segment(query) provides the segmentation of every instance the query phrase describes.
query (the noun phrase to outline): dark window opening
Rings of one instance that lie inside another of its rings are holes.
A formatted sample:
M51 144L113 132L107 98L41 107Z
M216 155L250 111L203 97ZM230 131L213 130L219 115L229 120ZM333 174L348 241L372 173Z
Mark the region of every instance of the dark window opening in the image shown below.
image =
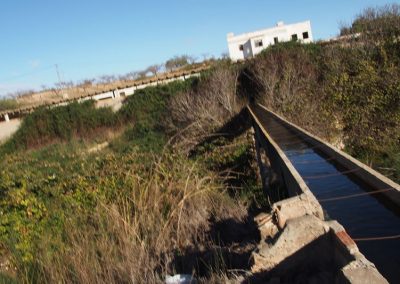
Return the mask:
M279 41L278 37L274 37L274 43L277 44L279 43Z
M308 39L309 37L309 33L307 32L303 32L303 39Z
M244 47L242 43L240 46L239 44L239 50L242 51L243 51Z
M262 47L263 45L263 41L261 40L256 40L255 43L255 47Z
M298 38L297 34L294 34L291 36L292 40L293 41L297 41L298 39Z

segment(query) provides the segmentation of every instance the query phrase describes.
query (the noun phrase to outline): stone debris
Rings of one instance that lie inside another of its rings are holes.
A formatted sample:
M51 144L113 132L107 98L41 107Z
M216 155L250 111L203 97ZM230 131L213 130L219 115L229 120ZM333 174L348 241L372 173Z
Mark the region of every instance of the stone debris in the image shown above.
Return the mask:
M185 274L177 274L172 276L168 275L166 277L165 283L168 284L197 284L197 280L191 275Z
M295 253L318 238L324 235L329 231L329 227L325 226L321 220L311 215L306 215L301 217L287 220L285 229L278 234L276 234L276 238L270 237L260 244L257 252L253 255L255 264L252 268L252 272L259 272L265 270L270 270Z
M311 195L305 193L273 204L269 213L262 213L256 216L254 220L258 226L262 240L252 255L253 264L251 270L256 283L277 283L296 282L319 283L388 283L372 263L367 260L359 251L356 245L340 224L335 221L325 221L323 211L317 200Z
M104 142L100 144L96 144L96 145L92 147L87 150L88 153L92 153L100 151L108 146L109 144L108 142Z
M341 269L341 274L338 282L347 281L351 283L357 284L370 283L388 283L388 281L376 270L375 266L364 258L364 261L354 261L350 263ZM372 266L375 269L371 269Z
M307 215L313 215L322 220L324 219L324 216L322 208L316 199L312 195L305 193L298 196L286 199L277 203L273 204L272 209L273 214L275 214L277 219L277 224L280 229L283 229L285 225L287 220Z

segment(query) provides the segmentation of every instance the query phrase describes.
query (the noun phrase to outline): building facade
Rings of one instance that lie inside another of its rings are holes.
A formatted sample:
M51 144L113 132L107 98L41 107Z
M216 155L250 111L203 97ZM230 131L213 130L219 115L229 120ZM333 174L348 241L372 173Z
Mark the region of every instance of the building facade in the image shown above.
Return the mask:
M233 33L229 33L227 36L228 47L231 60L236 62L237 61L253 57L264 49L271 45L281 42L289 41L293 40L305 43L309 43L313 41L311 26L311 22L308 21L286 25L282 22L278 22L276 26L271 28L238 35L234 35Z

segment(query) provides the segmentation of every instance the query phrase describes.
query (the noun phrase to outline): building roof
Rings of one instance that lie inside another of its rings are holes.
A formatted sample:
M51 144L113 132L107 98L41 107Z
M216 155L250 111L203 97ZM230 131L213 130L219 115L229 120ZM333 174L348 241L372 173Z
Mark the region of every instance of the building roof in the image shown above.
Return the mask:
M247 33L243 33L238 35L234 35L232 32L227 34L227 38L228 42L244 41L250 39L248 38L261 37L268 33L284 32L286 27L295 25L308 23L311 21L307 20L309 21L300 22L292 24L285 25L284 22L281 21L276 24L276 26L269 28L264 29L251 32Z

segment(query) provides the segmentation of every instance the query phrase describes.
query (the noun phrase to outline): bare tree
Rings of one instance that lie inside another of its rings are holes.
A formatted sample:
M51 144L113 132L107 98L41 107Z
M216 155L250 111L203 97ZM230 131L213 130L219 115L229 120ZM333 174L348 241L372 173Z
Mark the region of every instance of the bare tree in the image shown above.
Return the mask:
M82 85L88 86L92 86L95 81L95 79L86 79L82 81L81 84Z
M198 57L192 56L188 56L187 59L190 65L194 64L196 62L197 58Z
M210 56L210 54L208 53L204 53L201 55L203 59L203 61L207 61Z
M119 81L124 82L129 80L129 75L127 74L123 74L125 75L119 75L118 78Z
M56 88L60 90L64 88L64 82L59 82L55 83Z
M225 66L219 66L214 70L213 75L201 81L201 86L195 90L180 94L174 97L170 105L171 116L167 122L179 135L182 147L188 149L217 128L222 126L226 120L237 114L244 105L244 101L236 95L237 82L239 73L237 69Z
M137 71L132 71L128 73L126 74L128 75L126 75L129 81L130 80L134 80L138 79L139 75L139 72Z
M99 77L100 82L105 83L110 83L116 80L116 79L115 75L103 75Z
M145 79L147 77L148 71L149 70L141 70L143 71L138 71L137 74L137 79Z
M65 89L66 88L71 88L75 86L73 85L75 85L73 81L68 81L64 82Z
M54 85L59 89L72 88L74 86L74 82L72 81L60 81L62 82L58 82Z
M228 52L225 52L221 53L221 59L225 60L230 58Z
M150 72L152 75L157 77L159 73L163 66L164 65L159 64L156 64L149 66L146 71Z
M7 94L6 96L11 98L18 99L16 98L21 98L25 97L30 96L35 93L35 91L31 89L26 89L28 90L20 90L13 92Z
M165 62L165 68L169 71L173 71L177 69L181 68L187 65L192 64L195 62L195 58L187 55L182 55L180 56L175 56Z
M280 79L279 68L280 59L274 54L269 54L263 61L252 64L252 68L254 77L260 84L263 89L263 94L261 94L263 103L271 108L274 98L274 94Z
M83 89L84 93L88 93L89 89L92 87L95 80L96 79L86 79L82 81L77 85L77 86Z

